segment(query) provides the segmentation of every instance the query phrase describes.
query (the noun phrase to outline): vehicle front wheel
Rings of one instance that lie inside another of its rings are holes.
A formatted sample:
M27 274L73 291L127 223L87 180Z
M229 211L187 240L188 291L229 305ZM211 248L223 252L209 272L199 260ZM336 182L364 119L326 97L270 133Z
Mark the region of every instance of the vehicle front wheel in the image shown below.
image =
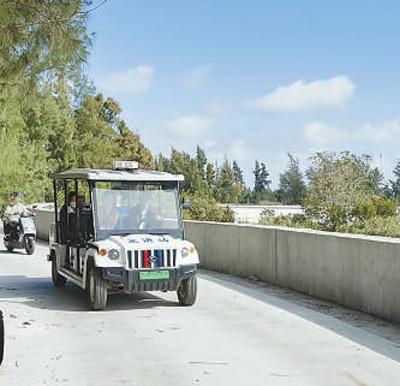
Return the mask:
M197 296L197 278L196 276L192 276L192 277L182 280L177 291L178 298L180 305L185 306L190 306L194 304L196 300Z
M0 366L3 360L4 348L4 328L3 315L1 310L0 313Z
M14 249L10 244L6 243L5 245L8 252L11 252L9 253L13 252L13 248Z
M27 254L29 255L33 255L35 251L36 247L36 241L31 237L30 237L26 239L25 244L25 249Z
M67 279L63 276L58 273L57 271L56 256L53 255L52 264L51 262L52 277L53 285L56 287L64 287Z
M89 269L88 276L87 288L89 303L92 309L96 311L99 310L105 310L107 302L107 281L103 278L100 270L95 268L92 264Z

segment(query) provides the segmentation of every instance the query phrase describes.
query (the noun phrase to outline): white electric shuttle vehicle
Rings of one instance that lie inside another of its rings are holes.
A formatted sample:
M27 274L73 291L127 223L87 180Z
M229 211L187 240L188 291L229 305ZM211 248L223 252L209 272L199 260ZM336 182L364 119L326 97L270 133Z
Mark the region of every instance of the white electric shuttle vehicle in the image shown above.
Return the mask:
M197 250L191 242L185 240L182 217L182 208L179 197L179 182L184 180L183 176L156 171L136 169L136 162L117 161L115 170L83 169L73 169L53 175L55 221L50 228L49 260L52 266L52 279L55 287L63 287L68 279L86 291L90 306L95 310L105 310L108 294L119 292L131 293L139 291L176 291L180 305L188 306L195 303L197 292L196 272L199 261Z

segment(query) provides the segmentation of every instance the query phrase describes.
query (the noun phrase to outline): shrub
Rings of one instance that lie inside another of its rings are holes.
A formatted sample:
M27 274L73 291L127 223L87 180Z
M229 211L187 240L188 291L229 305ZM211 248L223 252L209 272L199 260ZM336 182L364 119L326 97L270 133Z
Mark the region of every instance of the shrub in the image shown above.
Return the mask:
M375 205L369 201L375 194L377 182L370 176L375 176L375 172L370 165L370 157L366 156L358 156L348 152L337 153L327 152L315 154L312 159L312 164L307 173L310 182L305 201L305 210L307 217L314 221L319 223L323 229L334 231L343 226L349 225L354 218L354 216L358 214L370 217L374 215ZM367 205L359 204L367 201ZM356 210L357 204L360 207Z
M382 217L375 216L364 221L360 222L358 221L348 226L343 226L338 230L342 232L362 234L371 235L391 237L400 237L400 219L398 216Z
M318 224L308 219L305 215L301 214L288 215L284 216L283 215L279 216L273 216L273 214L267 212L263 212L263 213L260 217L260 225L278 226L282 226L299 228L303 228L320 229Z
M383 217L383 218L395 216L396 214L396 205L394 201L386 197L380 196L373 196L368 199L359 200L356 204L352 212L353 221L364 221L376 217Z
M191 209L185 211L184 215L185 219L189 219L203 221L230 222L234 222L234 212L228 207L223 207L219 206L214 198L204 192L198 192L191 198L192 205Z

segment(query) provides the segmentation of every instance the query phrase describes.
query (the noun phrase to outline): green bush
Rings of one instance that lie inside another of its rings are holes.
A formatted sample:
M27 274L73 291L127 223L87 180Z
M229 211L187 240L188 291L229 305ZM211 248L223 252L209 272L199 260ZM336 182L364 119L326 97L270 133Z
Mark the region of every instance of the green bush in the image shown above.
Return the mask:
M386 197L380 196L374 196L367 199L361 200L357 202L352 212L353 221L363 221L371 219L377 217L383 217L383 218L395 216L396 214L396 205L394 201Z
M278 216L273 216L273 212L272 214L268 212L263 212L260 218L260 225L278 226L282 226L299 228L303 228L320 229L318 224L309 220L306 216L302 214L298 214L283 216L284 215Z
M358 221L348 226L343 226L338 230L342 232L361 234L381 236L392 237L400 237L400 216L380 217L376 216L361 222Z
M234 222L234 212L228 207L223 207L218 205L215 199L208 194L204 192L198 192L191 198L192 205L191 209L185 210L184 215L184 219L189 219L203 221L230 222Z
M352 222L337 227L336 231L345 233L371 235L400 238L400 218L396 213L396 207L393 201L380 197L376 197L372 200L368 201L359 202L354 210L354 217ZM274 217L272 212L265 211L260 218L260 224L271 226L282 226L298 228L307 228L325 231L329 230L318 223L309 219L306 215L298 214L291 216L280 216Z
M360 156L347 152L336 153L332 152L322 152L314 155L311 159L312 163L306 174L310 182L304 202L306 216L316 222L325 230L336 231L341 227L350 225L359 216L369 218L377 213L377 206L372 198L377 195L380 174L370 166L371 158L365 155Z

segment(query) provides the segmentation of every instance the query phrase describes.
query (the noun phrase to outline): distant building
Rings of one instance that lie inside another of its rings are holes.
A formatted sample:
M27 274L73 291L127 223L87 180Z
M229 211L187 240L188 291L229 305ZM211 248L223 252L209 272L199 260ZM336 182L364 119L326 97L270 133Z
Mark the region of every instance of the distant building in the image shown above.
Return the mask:
M224 207L228 206L231 210L232 209L235 215L235 223L241 223L258 224L262 213L267 210L271 212L273 216L281 216L299 214L303 214L304 212L303 207L296 205L258 205L236 204L219 204Z

